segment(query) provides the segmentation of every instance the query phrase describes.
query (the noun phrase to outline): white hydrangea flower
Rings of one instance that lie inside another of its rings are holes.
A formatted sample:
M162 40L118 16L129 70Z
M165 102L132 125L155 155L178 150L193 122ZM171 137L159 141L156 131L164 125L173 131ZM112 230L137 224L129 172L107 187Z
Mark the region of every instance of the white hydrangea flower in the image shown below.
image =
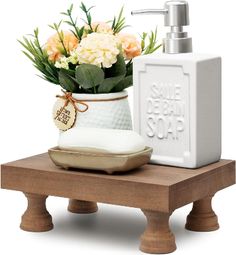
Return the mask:
M61 68L69 70L67 69L69 69L69 65L68 58L67 58L65 56L61 57L57 62L56 60L55 67L57 68Z
M68 63L71 63L75 65L78 63L78 53L75 49L74 51L70 52L70 57L67 58Z
M68 71L69 67L69 63L71 63L75 65L78 63L78 52L75 50L70 52L70 56L68 57L62 56L57 62L56 60L55 67L60 68L67 69Z
M84 63L88 64L92 64L97 66L99 67L110 68L117 60L117 56L120 52L119 48L120 44L119 40L114 35L101 33L92 33L87 36L87 37L82 39L77 49L78 55L78 59L80 64Z

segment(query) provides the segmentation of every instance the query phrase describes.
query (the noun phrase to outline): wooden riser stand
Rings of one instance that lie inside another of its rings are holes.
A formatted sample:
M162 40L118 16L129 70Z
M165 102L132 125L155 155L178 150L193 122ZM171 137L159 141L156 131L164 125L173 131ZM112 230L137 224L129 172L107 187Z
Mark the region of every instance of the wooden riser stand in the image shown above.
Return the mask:
M95 213L98 209L97 202L140 208L144 214L147 220L147 225L141 237L140 250L147 253L157 254L170 253L176 249L175 237L171 231L169 224L169 219L172 213L177 209L189 203L193 202L193 206L192 210L188 216L185 227L189 230L194 231L213 231L219 229L218 219L212 208L212 199L214 194L218 191L231 185L235 184L235 162L230 160L223 160L196 170L153 165L146 165L136 170L120 175L112 175L102 174L86 171L68 171L57 168L51 161L46 153L25 159L16 161L1 166L1 180L2 188L13 190L22 191L25 195L28 201L27 211L23 214L20 228L26 231L39 232L48 231L53 229L52 218L46 208L46 200L48 196L58 196L70 198L69 200L68 211L79 214L90 213Z

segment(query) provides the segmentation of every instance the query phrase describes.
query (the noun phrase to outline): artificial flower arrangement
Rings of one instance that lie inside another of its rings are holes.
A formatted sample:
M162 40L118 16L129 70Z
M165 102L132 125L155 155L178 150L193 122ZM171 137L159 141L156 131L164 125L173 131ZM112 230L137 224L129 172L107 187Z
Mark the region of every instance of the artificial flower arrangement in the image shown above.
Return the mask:
M34 65L41 73L41 77L50 82L61 86L65 91L73 93L84 93L91 94L120 92L132 85L132 62L133 58L142 54L149 54L154 52L161 46L157 41L157 32L155 31L148 34L144 32L139 41L134 35L121 32L126 26L122 8L118 15L114 17L112 21L108 22L94 22L92 18L91 11L93 7L88 8L82 2L80 8L85 16L84 24L79 26L77 20L72 17L73 5L65 12L61 13L67 18L50 26L56 33L50 37L46 43L42 45L39 40L39 32L38 28L34 30L33 39L29 39L25 36L20 42L24 49L23 53L32 61ZM60 28L64 22L71 28L65 31Z

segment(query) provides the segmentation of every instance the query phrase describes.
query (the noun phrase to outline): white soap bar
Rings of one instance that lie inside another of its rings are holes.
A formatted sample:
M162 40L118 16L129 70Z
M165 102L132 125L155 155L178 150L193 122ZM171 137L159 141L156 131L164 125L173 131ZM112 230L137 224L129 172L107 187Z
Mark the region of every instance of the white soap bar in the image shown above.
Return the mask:
M129 130L106 129L88 128L72 128L67 131L60 134L58 145L60 149L63 149L77 151L93 151L109 153L116 154L128 154L132 153L139 152L145 149L145 143L143 138L137 133L133 131Z

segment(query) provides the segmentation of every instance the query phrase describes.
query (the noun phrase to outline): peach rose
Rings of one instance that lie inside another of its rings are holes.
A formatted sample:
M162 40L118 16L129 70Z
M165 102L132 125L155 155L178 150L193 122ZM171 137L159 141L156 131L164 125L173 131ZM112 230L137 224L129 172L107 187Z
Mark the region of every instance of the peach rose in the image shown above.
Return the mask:
M137 56L141 55L141 44L134 35L128 34L119 34L117 35L121 43L124 56L127 60L129 60Z
M61 58L63 56L64 52L63 46L61 42L60 41L58 34L55 34L49 38L45 46L45 49L47 53L49 56L49 60L55 62ZM68 53L69 53L75 49L77 48L79 41L74 35L73 33L65 31L64 33L63 31L63 42Z
M92 22L92 24L91 25L94 32L108 34L113 34L113 31L109 24L108 24L104 22ZM84 36L88 35L87 34L87 30L91 29L90 28L88 24L86 24L85 27L85 31Z

